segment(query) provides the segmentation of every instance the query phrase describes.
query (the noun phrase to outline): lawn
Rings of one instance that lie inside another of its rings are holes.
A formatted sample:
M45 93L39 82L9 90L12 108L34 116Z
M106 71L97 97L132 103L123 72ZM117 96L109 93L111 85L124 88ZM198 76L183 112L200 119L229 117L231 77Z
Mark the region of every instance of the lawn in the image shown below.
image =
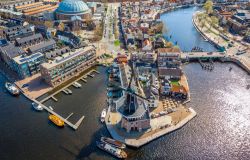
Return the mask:
M178 80L171 80L171 85L174 85L179 86L180 85Z
M116 47L120 46L120 41L119 40L115 40L114 43L114 44Z

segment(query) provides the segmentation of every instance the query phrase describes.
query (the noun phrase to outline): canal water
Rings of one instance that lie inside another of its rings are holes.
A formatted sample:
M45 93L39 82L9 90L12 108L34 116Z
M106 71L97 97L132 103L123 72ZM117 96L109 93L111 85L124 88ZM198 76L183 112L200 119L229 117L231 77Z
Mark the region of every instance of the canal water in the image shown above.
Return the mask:
M201 8L197 7L189 7L191 8L180 9L164 14L161 16L161 20L163 21L165 29L164 30L164 36L165 38L173 43L178 45L182 51L191 51L193 47L197 46L201 48L205 51L216 51L217 49L203 38L193 25L192 20L193 13L194 13L199 10L201 10Z
M183 67L188 79L191 91L191 101L188 105L193 107L197 112L197 116L181 129L160 138L138 149L129 149L129 159L147 160L160 159L178 160L183 159L211 159L230 160L241 159L246 160L250 159L250 100L250 90L246 90L246 85L250 83L250 77L240 68L232 64L223 63L215 63L215 69L211 72L202 70L199 64L193 63ZM106 86L107 80L105 68L97 68L102 73L93 78L88 78L88 84L82 83L83 87L80 89L71 88L74 95L68 95L60 94L55 97L60 101L58 102L49 101L45 104L53 106L56 111L65 117L73 112L74 114L69 120L75 123L83 114L86 117L76 132L68 127L61 129L56 127L48 121L48 113L44 112L38 113L31 109L31 105L29 101L22 96L18 97L13 97L8 94L4 88L4 82L7 80L0 73L0 105L1 109L0 114L0 160L50 160L54 159L69 160L76 160L91 159L95 160L110 159L114 159L111 156L97 149L94 142L102 135L107 136L109 135L106 127L99 122L99 117L102 110L106 103ZM193 8L189 8L162 15L175 20L182 12L184 17L189 17L197 9ZM190 34L190 38L194 40L200 34ZM209 43L203 42L207 48L214 49ZM176 26L176 33L184 32L182 28L178 31ZM173 33L175 28L170 28L170 23L168 26ZM231 65L233 68L231 72L228 70ZM177 20L171 23L178 24ZM182 39L177 39L180 44ZM185 42L191 44L190 40ZM197 44L202 43L198 40ZM187 27L191 29L192 25Z

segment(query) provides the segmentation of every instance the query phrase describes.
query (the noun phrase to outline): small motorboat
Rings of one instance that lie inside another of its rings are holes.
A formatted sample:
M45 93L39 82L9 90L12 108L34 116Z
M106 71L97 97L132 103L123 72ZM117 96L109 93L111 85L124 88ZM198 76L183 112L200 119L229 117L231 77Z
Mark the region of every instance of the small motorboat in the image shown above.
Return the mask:
M230 67L229 70L230 72L232 69L232 67Z
M20 94L20 90L15 86L16 85L8 82L6 82L5 84L5 88L9 91L8 92L15 96L16 96Z
M113 146L121 149L125 149L126 147L127 146L123 143L119 141L106 137L101 137L101 141L105 143L108 143Z
M49 117L49 120L53 122L53 123L59 127L63 127L64 125L64 121L60 119L60 118L55 115L51 114Z
M81 88L81 84L80 84L76 82L75 81L72 85L76 88Z
M101 122L103 123L105 121L106 113L106 109L103 109L102 113L101 114Z
M44 108L40 105L34 102L33 101L32 106L33 108L38 111L42 111L43 109Z

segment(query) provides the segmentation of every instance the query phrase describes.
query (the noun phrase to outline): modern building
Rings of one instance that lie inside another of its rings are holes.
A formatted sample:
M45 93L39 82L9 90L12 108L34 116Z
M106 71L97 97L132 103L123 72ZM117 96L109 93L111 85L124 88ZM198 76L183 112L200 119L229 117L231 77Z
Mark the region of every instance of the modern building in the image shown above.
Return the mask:
M60 56L68 52L70 52L70 48L68 46L66 47L65 47L53 50L54 51L47 52L45 53L45 57L48 59L52 59L58 57L56 56Z
M58 30L56 34L56 37L60 40L67 44L72 46L72 47L76 48L80 47L81 43L81 39L75 35L71 32L67 32Z
M41 53L46 52L47 52L47 51L55 49L56 45L56 43L54 39L48 39L50 40L42 41L39 43L28 48L29 55L30 54L32 54L38 52L43 52Z
M45 60L44 55L42 53L38 52L38 53L33 54L29 56L26 56L25 54L18 56L14 58L13 57L13 62L14 70L16 71L20 78L25 79L23 78L29 77L35 74L40 72L40 64L44 62Z
M1 44L0 45L0 56L3 61L12 69L14 69L13 64L13 58L16 57L25 53L20 47L16 47L14 44L10 43L5 40L0 40Z
M33 45L34 45L41 42L42 40L43 42L43 36L39 33L25 37L21 38L17 38L15 41L17 46L19 46L23 48Z
M54 11L58 6L57 4L47 4L49 3L45 4L44 2L34 2L36 3L32 3L21 5L19 5L15 7L15 11L20 12L21 12L26 16L28 16L40 14L44 12Z
M16 39L16 38L20 38L33 35L34 33L34 26L30 25L23 26L19 25L20 26L15 26L7 28L3 30L3 34L7 40L12 41Z
M47 83L52 86L55 87L80 74L80 73L93 66L96 65L96 51L94 47L90 46L87 47L83 48L82 48L75 51L66 53L59 57L55 58L55 60L50 62L41 64L41 72L42 76Z
M179 67L181 63L180 58L180 52L175 52L168 48L161 48L157 49L157 61L158 67L163 67L174 68Z
M22 18L23 14L24 13L18 12L16 12L12 10L6 9L1 8L0 11L0 13L1 17L6 18Z

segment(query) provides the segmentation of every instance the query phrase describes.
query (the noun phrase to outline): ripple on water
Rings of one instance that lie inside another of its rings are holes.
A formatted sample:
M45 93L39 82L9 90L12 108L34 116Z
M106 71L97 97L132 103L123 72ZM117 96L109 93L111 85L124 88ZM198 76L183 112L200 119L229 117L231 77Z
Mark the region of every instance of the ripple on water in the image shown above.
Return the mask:
M250 156L250 137L249 133L250 129L250 100L250 91L246 89L246 87L249 77L246 72L236 66L232 67L234 71L230 72L228 70L230 64L215 63L215 70L211 72L202 70L199 64L193 63L185 66L184 70L187 75L191 91L191 101L188 105L193 107L197 112L197 117L195 118L182 128L177 131L162 137L138 150L135 159L214 159L232 160L239 159L247 160Z

